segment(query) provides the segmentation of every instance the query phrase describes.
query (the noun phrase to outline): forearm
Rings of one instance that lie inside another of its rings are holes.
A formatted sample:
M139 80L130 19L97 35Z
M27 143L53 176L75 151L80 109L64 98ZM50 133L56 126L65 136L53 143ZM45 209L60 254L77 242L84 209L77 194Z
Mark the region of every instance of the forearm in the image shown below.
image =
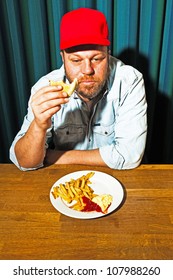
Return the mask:
M47 150L47 151L45 160L47 164L79 164L95 166L106 166L106 165L102 159L99 152L99 149L94 149L96 150L73 150L65 151Z
M38 128L38 127L35 122L36 121L33 121L25 135L21 138L19 139L15 146L15 151L16 157L20 166L26 168L31 168L35 167L39 165L44 161L45 153L45 147L46 131Z

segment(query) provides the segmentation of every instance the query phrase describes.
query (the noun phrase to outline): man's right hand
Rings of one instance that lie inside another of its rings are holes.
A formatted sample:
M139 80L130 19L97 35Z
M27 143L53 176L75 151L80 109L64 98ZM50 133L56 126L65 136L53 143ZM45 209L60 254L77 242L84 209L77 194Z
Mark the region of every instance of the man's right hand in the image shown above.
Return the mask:
M35 119L35 122L39 128L43 130L47 130L51 125L51 117L57 112L61 109L61 105L67 103L69 100L68 95L67 93L62 91L62 86L47 86L42 88L34 94L31 101L31 105Z

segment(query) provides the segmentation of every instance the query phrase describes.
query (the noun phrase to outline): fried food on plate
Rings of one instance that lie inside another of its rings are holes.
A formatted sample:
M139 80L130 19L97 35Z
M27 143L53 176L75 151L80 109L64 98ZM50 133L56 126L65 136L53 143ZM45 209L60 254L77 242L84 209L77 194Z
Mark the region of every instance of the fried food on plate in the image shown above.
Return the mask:
M81 177L76 179L72 179L69 181L54 187L52 193L55 199L59 197L61 198L68 203L70 208L74 210L81 211L89 212L90 211L95 211L99 212L106 213L113 200L113 197L109 194L103 194L101 195L95 194L93 189L89 185L93 183L89 180L94 174L94 172L90 172L85 175L81 176Z

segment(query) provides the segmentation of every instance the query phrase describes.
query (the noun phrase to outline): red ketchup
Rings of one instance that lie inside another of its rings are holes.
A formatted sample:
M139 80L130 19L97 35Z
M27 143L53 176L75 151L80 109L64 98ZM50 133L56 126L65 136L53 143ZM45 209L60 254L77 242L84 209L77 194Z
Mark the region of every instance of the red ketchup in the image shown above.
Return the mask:
M82 199L85 205L83 210L81 211L86 212L93 211L102 212L103 214L101 207L97 204L88 198L84 196L83 198L82 196Z

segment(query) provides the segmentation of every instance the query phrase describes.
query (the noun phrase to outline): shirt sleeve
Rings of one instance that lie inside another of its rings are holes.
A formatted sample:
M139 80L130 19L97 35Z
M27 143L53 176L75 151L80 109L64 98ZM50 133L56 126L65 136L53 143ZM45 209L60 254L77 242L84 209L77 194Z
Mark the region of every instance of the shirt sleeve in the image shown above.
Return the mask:
M101 156L103 160L110 168L117 169L131 169L137 167L140 163L143 157L144 152L145 148L147 131L147 105L146 101L144 81L141 73L129 66L125 66L122 72L121 85L122 89L120 93L119 103L116 114L115 129L115 137L114 142L110 145L104 146L99 149Z
M14 149L15 145L20 138L25 135L30 125L34 118L34 117L30 103L31 101L32 96L41 88L49 85L49 80L58 80L63 80L64 74L64 66L62 65L63 66L59 69L54 70L46 75L40 78L32 88L31 91L31 95L28 104L28 109L27 114L24 119L22 126L20 130L17 134L12 143L10 149L9 156L12 162L20 169L24 171L30 170L34 170L39 168L43 166L43 163L33 168L24 168L20 166L17 160ZM52 137L52 127L47 130L46 136L45 149L45 154L47 149ZM53 122L53 117L52 120Z
M36 166L33 168L25 168L21 166L20 166L15 153L15 146L19 139L23 137L26 133L30 125L34 118L34 116L30 104L31 96L30 99L28 103L28 107L27 114L24 118L24 120L22 126L20 130L15 137L11 145L9 155L10 159L20 170L25 171L35 170L39 168L43 167L43 163L39 164L41 165ZM48 147L48 139L51 138L51 128L47 130L45 146L45 154ZM32 91L31 97L34 93L34 91L33 87L31 93ZM32 146L32 143L31 144Z

